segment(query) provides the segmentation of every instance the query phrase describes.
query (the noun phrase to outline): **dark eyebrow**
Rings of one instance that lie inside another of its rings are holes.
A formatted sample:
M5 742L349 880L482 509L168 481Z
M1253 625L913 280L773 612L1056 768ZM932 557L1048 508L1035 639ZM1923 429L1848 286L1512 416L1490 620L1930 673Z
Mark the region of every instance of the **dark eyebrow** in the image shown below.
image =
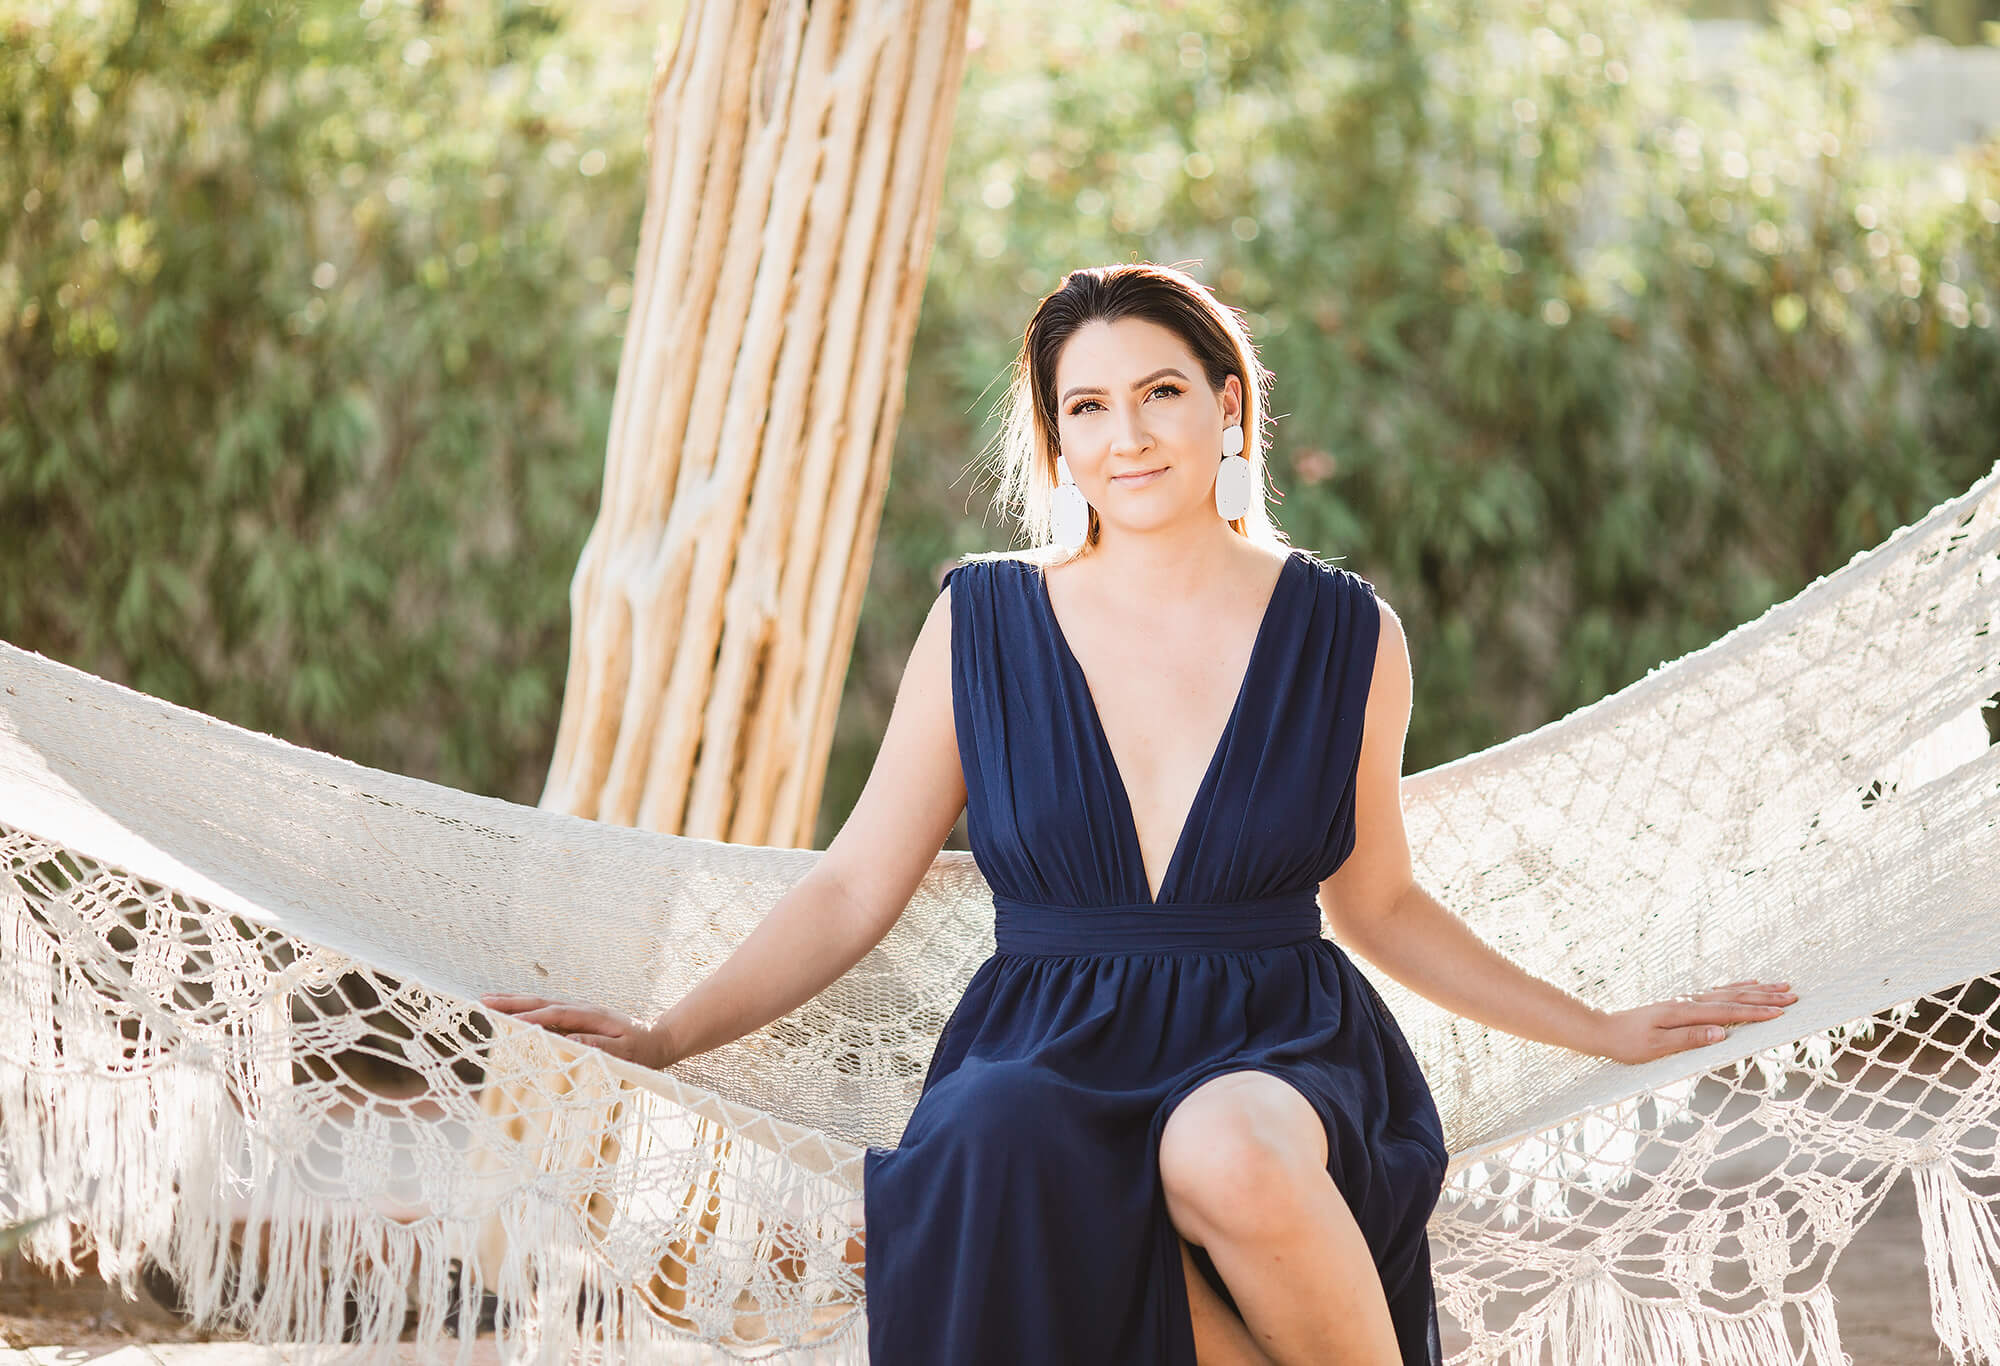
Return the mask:
M1176 368L1168 367L1156 371L1134 382L1131 387L1136 391L1166 376L1175 376L1187 382L1187 376ZM1105 392L1102 388L1094 387L1077 386L1066 392L1058 402L1067 402L1069 398L1080 394L1101 394Z

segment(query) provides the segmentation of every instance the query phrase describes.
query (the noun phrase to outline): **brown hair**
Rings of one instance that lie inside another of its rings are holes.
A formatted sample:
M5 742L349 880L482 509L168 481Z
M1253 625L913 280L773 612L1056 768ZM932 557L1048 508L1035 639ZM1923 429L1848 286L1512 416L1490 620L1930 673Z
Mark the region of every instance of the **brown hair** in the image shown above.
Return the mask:
M1265 498L1267 401L1270 378L1236 312L1218 301L1205 285L1177 268L1142 262L1079 269L1068 273L1058 288L1041 301L1028 324L1012 372L1004 421L996 445L1001 483L994 502L1016 518L1033 545L1047 544L1051 537L1051 495L1056 483L1057 423L1055 376L1057 361L1071 336L1087 322L1137 317L1166 328L1181 338L1200 364L1211 388L1219 391L1231 373L1238 377L1243 393L1244 456L1250 461L1254 493L1246 516L1230 521L1231 528L1256 541L1280 545L1284 538L1270 517ZM1101 525L1093 507L1083 554L1098 543Z

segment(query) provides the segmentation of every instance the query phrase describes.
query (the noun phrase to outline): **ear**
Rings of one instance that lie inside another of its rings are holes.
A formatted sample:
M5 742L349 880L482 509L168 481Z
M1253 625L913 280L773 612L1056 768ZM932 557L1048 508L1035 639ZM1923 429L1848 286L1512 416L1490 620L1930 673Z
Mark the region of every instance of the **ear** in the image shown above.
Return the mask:
M1243 387L1239 377L1232 373L1225 378L1225 382L1219 393L1225 425L1239 425L1243 418Z

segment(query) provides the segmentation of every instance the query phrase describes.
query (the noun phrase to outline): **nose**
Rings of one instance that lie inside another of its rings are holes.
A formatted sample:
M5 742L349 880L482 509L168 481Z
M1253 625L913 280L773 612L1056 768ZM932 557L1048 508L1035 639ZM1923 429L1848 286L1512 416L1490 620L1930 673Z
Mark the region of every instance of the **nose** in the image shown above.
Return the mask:
M1132 405L1121 405L1113 417L1109 451L1115 457L1128 457L1150 449L1151 441L1142 418L1142 409Z

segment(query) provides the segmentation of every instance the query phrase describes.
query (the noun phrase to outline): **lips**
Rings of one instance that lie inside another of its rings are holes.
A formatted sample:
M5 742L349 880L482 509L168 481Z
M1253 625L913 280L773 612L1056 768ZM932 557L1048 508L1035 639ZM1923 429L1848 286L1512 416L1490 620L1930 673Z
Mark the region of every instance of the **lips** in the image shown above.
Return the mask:
M1130 472L1130 473L1113 476L1113 482L1145 482L1153 476L1163 472L1168 467L1158 467L1151 470Z

